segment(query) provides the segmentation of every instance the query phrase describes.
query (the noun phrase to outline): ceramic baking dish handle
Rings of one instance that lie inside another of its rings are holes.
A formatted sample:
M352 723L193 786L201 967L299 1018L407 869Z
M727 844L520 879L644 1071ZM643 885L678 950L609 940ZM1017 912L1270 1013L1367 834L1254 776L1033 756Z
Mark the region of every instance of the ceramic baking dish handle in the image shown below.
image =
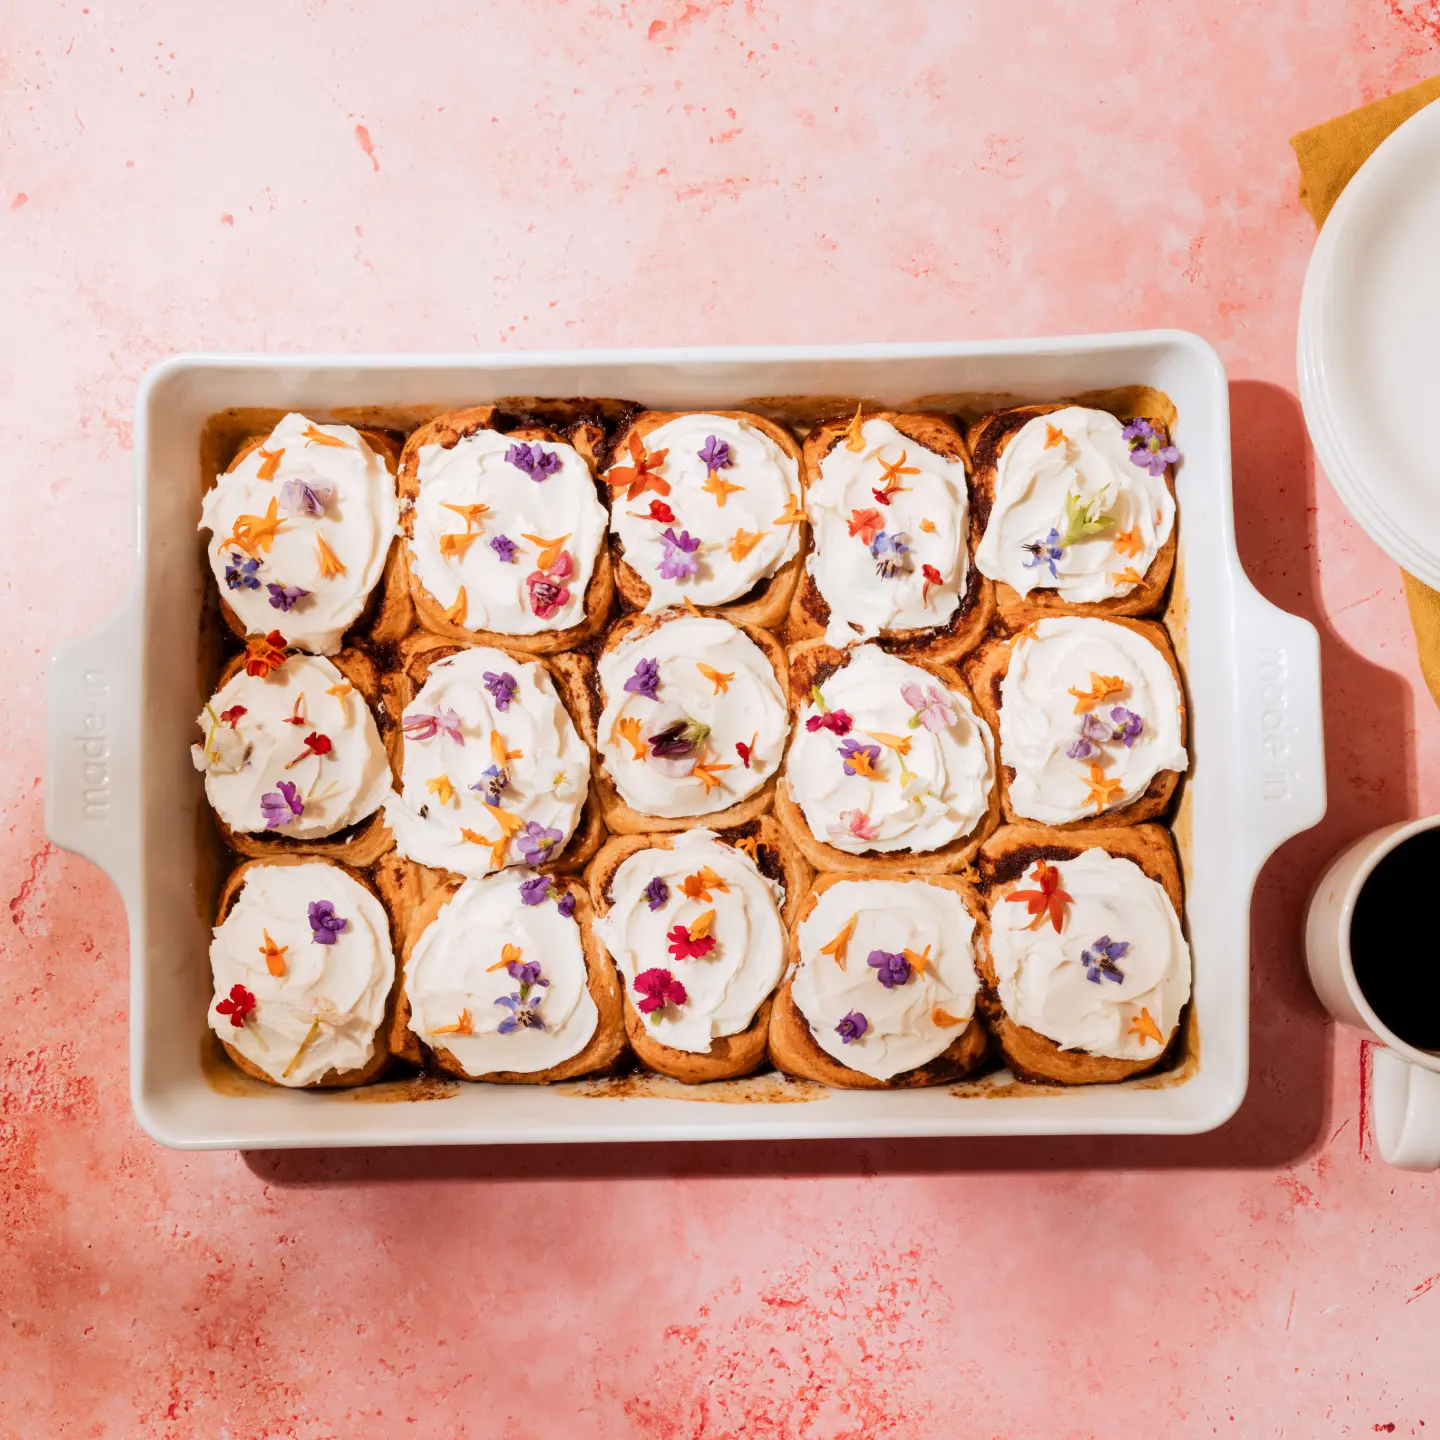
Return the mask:
M1318 633L1310 623L1272 605L1246 582L1237 598L1236 615L1240 744L1237 748L1240 811L1252 820L1237 840L1256 870L1282 842L1318 823L1327 809Z
M139 852L139 700L140 672L135 611L139 599L133 592L124 605L95 631L53 652L47 676L45 811L46 831L53 842L88 859L107 872L128 904L137 892Z

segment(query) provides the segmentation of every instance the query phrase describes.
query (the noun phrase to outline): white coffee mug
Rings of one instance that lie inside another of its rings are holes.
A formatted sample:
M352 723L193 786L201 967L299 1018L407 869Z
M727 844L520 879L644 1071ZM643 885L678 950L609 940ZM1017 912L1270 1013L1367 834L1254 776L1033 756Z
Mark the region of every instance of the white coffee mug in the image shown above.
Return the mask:
M1382 1047L1373 1052L1371 1128L1381 1154L1387 1162L1405 1170L1426 1171L1440 1167L1440 1053L1421 1050L1401 1039L1382 1022L1357 984L1350 944L1352 918L1360 891L1381 860L1409 837L1440 827L1440 816L1392 825L1361 838L1334 859L1319 880L1308 905L1305 940L1307 964L1318 997L1335 1018L1358 1029Z

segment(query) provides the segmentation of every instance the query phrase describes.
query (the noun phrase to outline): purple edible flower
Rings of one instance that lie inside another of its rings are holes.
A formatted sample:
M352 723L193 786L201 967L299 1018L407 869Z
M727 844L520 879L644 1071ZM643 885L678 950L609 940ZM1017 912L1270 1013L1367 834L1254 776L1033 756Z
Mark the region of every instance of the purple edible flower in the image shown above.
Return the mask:
M534 482L539 483L560 469L561 461L557 452L543 450L539 442L513 444L507 449L505 460L528 475Z
M295 817L302 815L304 808L303 801L296 785L281 779L278 783L278 792L269 792L262 795L260 805L268 830L287 824Z
M659 681L658 668L658 661L651 658L640 658L632 676L624 682L623 690L653 701L657 700L657 689Z
M1111 738L1123 744L1127 749L1131 748L1142 732L1144 723L1141 717L1124 707L1118 706L1112 709L1110 713L1115 729Z
M1113 728L1098 716L1088 713L1081 718L1078 738L1067 748L1066 753L1069 758L1077 760L1089 759L1100 754L1099 744L1113 738Z
M1081 963L1086 969L1087 980L1097 984L1101 983L1102 977L1117 983L1123 983L1124 975L1115 962L1126 957L1130 943L1122 941L1113 941L1107 934L1094 941L1091 947L1082 952Z
M279 505L291 515L317 517L323 514L332 494L332 487L292 478L282 485L279 494Z
M490 539L489 545L503 563L513 563L518 546L507 536L503 534L498 534Z
M312 593L302 587L286 587L270 581L266 586L269 593L269 605L284 612L289 612L299 600Z
M664 554L658 568L660 577L671 580L680 580L693 576L698 568L698 561L695 556L701 541L684 530L677 537L673 527L667 527L660 537L664 548Z
M729 443L719 440L715 435L709 435L704 446L698 453L699 458L706 464L707 470L712 472L724 468L728 468L733 463Z
M1025 544L1021 547L1028 552L1031 558L1024 562L1025 569L1040 566L1047 567L1052 579L1058 579L1056 561L1063 557L1064 549L1060 542L1058 529L1052 528L1044 540Z
M482 780L472 784L469 788L474 791L488 795L491 801L498 804L501 794L509 785L508 772L497 764L493 764L482 771Z
M441 732L463 747L464 738L460 728L460 718L455 710L447 708L433 713L418 713L405 718L402 724L403 733L408 738L419 740L431 739Z
M868 1021L862 1013L852 1010L839 1022L835 1028L836 1033L840 1036L842 1043L847 1045L863 1037L869 1027Z
M260 562L255 558L248 558L239 552L232 552L225 573L226 585L231 589L259 589L261 583L256 575Z
M563 842L565 836L561 830L543 827L538 822L530 821L518 833L516 838L526 864L534 865L543 861L555 847Z
M334 945L340 933L347 929L348 919L336 915L332 901L327 900L311 901L308 906L308 918L312 931L312 942L328 946Z
M683 717L653 735L646 737L646 742L651 746L652 758L659 759L685 758L691 755L699 744L709 736L710 727Z
M910 548L908 532L891 533L882 529L875 536L870 545L870 553L877 562L877 574L882 578L891 578L896 574L909 571L913 565L907 557Z
M527 906L538 906L550 897L552 884L551 876L538 875L521 882L520 889L522 903Z
M860 773L854 766L854 757L862 752L866 754L871 770L880 759L880 747L876 744L864 744L850 737L843 740L837 753L842 757L844 774L853 775Z
M548 987L550 982L541 976L541 965L537 962L511 961L506 968L506 973L523 987L535 986Z
M877 978L882 986L887 989L907 983L912 973L911 965L902 953L888 952L879 949L870 951L866 963L877 971Z
M518 688L518 683L514 675L508 672L493 672L487 671L482 673L484 686L494 700L497 709L506 712Z
M656 911L664 905L668 899L669 893L668 884L662 876L656 876L647 885L642 893L652 912Z
M1164 427L1155 425L1143 418L1136 418L1125 426L1122 433L1130 448L1130 458L1132 463L1148 470L1152 476L1162 476L1167 465L1175 463L1179 458L1178 448L1169 443Z
M511 1014L501 1021L497 1028L498 1033L508 1035L520 1029L534 1028L545 1031L545 1023L538 1013L538 1007L544 996L536 995L523 998L519 994L497 997L495 1003L510 1010Z
M567 892L557 901L557 910L560 915L569 919L573 914L576 907L576 898L573 893Z

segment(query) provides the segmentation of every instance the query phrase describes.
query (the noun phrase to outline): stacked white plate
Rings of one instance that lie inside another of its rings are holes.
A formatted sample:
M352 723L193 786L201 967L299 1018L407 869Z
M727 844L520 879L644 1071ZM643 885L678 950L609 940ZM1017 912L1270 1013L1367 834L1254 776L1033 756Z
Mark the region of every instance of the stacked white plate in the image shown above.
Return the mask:
M1437 101L1413 116L1377 148L1344 190L1322 228L1305 277L1298 332L1299 386L1306 422L1319 459L1334 488L1358 523L1390 557L1430 587L1440 589L1440 105Z

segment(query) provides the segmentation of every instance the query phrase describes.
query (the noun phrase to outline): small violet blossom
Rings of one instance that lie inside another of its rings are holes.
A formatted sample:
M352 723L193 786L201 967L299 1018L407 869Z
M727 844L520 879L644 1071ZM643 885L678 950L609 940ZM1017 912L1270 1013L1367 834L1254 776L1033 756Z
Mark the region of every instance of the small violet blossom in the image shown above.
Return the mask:
M1031 558L1024 562L1024 568L1047 567L1052 579L1059 579L1055 563L1064 556L1064 548L1061 544L1058 529L1052 528L1044 540L1024 544L1022 548L1028 552Z
M557 901L557 911L562 917L569 918L573 915L576 905L576 898L573 893L567 892Z
M522 903L527 906L538 906L551 896L553 883L551 877L544 875L538 875L521 882L520 889Z
M623 689L627 692L635 694L652 701L656 701L659 680L658 661L652 658L642 658L638 661L634 673L624 682Z
M545 1030L545 1023L537 1011L543 996L538 994L523 997L519 994L497 997L495 1004L512 1012L497 1025L497 1033L507 1035L523 1029Z
M844 1044L848 1045L862 1038L870 1026L868 1021L862 1013L852 1010L844 1016L834 1029Z
M464 737L460 728L460 717L453 709L448 708L432 713L418 713L407 717L403 720L402 729L406 738L418 740L429 740L442 732L463 747Z
M543 450L540 443L513 444L506 450L505 461L526 473L533 482L540 483L561 468L561 461L557 452Z
M715 435L709 435L702 449L698 452L698 456L711 472L730 467L733 462L729 443L719 440Z
M278 783L278 792L269 792L262 795L260 805L267 829L274 829L289 823L294 818L303 814L304 804L297 786L290 782L281 779Z
M497 555L502 563L513 563L518 548L515 542L503 534L498 534L490 539L489 546Z
M657 570L662 578L679 581L694 575L699 567L695 553L702 542L684 529L677 536L672 525L663 531L660 538L665 550Z
M1165 429L1143 418L1138 418L1129 422L1124 428L1122 434L1130 448L1130 459L1133 464L1147 469L1152 476L1162 476L1167 465L1175 463L1179 458L1179 450L1168 439Z
M323 515L332 494L332 487L292 478L282 485L279 494L279 506L288 513L297 516L317 517Z
M270 581L266 587L269 594L269 605L285 613L291 611L297 603L312 592L300 587L286 587Z
M877 949L871 951L867 958L867 964L877 971L877 978L882 986L887 989L907 983L911 976L912 970L910 963L902 953L884 951Z
M1144 722L1139 715L1121 706L1111 709L1111 719L1116 726L1111 738L1124 745L1127 749L1131 748L1142 733Z
M1118 983L1123 983L1124 974L1115 963L1124 958L1128 952L1129 942L1114 941L1106 934L1097 940L1081 954L1081 964L1085 967L1087 980L1100 985L1102 978Z
M1099 716L1089 712L1080 718L1078 736L1065 751L1070 759L1083 760L1094 758L1100 754L1099 744L1112 739L1112 726L1108 724Z
M518 689L518 683L515 676L509 672L496 673L486 670L482 676L484 687L493 699L497 710L506 712Z
M657 875L647 885L642 893L652 912L661 908L669 898L669 886L663 877Z
M241 552L231 552L230 562L225 571L225 580L228 588L232 590L241 589L259 590L261 583L256 574L260 563L258 559L245 557Z
M516 838L526 864L533 865L543 862L555 847L563 842L565 836L561 830L541 826L538 822L530 821L518 833Z
M710 726L684 718L673 723L653 735L646 737L646 743L650 745L653 759L674 759L688 757L710 734Z
M870 553L877 562L877 574L884 578L888 578L911 569L909 538L908 533L900 532L893 534L882 529L870 543Z
M310 901L308 907L308 919L312 932L312 942L332 947L335 943L339 934L347 928L348 920L336 914L333 903L328 900Z
M497 763L489 766L482 773L482 779L468 787L473 791L488 795L491 801L498 804L502 793L509 785L508 772Z

